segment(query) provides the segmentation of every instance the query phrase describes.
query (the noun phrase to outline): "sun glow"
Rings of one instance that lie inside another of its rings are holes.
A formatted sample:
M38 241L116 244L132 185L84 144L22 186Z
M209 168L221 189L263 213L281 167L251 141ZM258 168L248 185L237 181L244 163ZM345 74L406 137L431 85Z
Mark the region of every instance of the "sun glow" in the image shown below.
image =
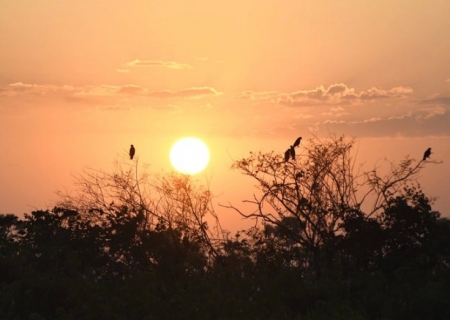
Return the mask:
M208 148L204 142L196 138L188 137L178 140L172 147L170 153L170 160L173 167L178 171L185 174L195 174L201 172L207 165L209 161L210 157Z

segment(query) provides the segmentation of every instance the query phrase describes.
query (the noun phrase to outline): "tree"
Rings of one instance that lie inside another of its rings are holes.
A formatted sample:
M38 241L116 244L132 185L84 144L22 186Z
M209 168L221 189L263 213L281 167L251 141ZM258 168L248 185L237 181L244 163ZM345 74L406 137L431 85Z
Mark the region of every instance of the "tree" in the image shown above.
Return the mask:
M223 233L217 216L212 205L213 196L208 188L200 185L188 175L171 173L164 176L152 176L145 171L141 175L138 171L138 161L136 160L133 167L116 161L113 174L99 170L87 169L80 174L75 176L75 184L77 188L75 194L68 192L58 192L59 197L56 206L77 211L87 220L103 227L111 226L125 219L133 219L140 222L135 231L136 236L142 233L163 228L169 233L173 231L173 237L177 239L179 231L181 238L201 243L202 249L213 255L217 255L217 242L222 239Z
M291 161L285 162L281 154L275 153L250 153L250 157L234 162L233 167L256 181L258 192L253 199L244 201L254 205L254 212L247 213L232 205L224 206L237 211L245 218L252 218L262 222L266 230L274 226L278 232L301 248L302 252L311 256L316 263L321 251L334 249L342 237L349 232L350 223L359 224L361 228L378 232L377 220L391 204L393 198L402 196L402 190L410 184L414 184L419 173L428 163L438 163L434 161L416 161L407 157L399 164L390 163L390 168L386 174L382 175L378 167L368 172L362 172L361 166L357 167L356 162L351 153L356 140L331 136L323 141L316 137L310 139L308 144L303 144L304 151Z
M112 319L174 318L221 319L275 318L280 319L448 319L450 315L448 303L450 278L450 222L432 210L432 199L425 196L416 180L418 174L430 161L417 161L407 158L399 164L391 164L388 172L382 175L380 167L365 173L356 166L351 151L355 140L332 137L324 141L314 138L286 163L282 155L258 153L235 163L235 167L258 181L258 192L251 201L256 210L248 214L229 204L247 218L253 218L262 223L231 236L222 232L211 204L211 192L185 175L152 176L138 173L137 167L118 164L112 174L90 169L77 176L77 188L75 194L61 193L58 205L51 210L33 211L22 220L12 215L0 215L0 319Z

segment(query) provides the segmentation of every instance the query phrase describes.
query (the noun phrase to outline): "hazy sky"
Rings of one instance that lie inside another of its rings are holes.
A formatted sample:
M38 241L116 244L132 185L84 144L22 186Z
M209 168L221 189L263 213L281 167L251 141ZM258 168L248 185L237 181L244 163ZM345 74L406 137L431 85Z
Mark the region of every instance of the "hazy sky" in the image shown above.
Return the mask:
M240 158L252 151L283 151L299 134L305 139L330 133L357 137L359 149L358 158L370 166L385 158L398 161L408 154L419 159L426 148L432 147L434 160L443 160L443 164L426 168L421 177L426 194L439 197L435 208L450 216L450 166L448 162L450 155L450 0L417 0L375 1L353 0L273 0L217 1L131 0L127 1L5 0L0 4L0 213L21 213L48 206L58 189L71 188L73 174L87 167L109 170L115 158L125 157L130 144L134 143L140 163L150 164L153 172L170 172L169 149L176 139L191 135L202 138L211 148L211 162L204 174L212 179L212 190L223 202L243 200L242 193L251 194L253 182L229 169L233 159ZM239 191L236 185L249 188Z

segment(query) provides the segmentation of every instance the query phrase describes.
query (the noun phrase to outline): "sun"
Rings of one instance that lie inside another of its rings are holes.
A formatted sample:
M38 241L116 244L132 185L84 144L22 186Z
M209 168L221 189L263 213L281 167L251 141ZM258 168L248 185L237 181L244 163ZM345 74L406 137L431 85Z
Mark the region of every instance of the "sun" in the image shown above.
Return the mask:
M179 140L172 146L170 153L170 160L173 167L178 171L185 174L195 174L200 172L205 169L209 161L210 157L209 151L207 145L201 140L197 138L190 137L186 137Z

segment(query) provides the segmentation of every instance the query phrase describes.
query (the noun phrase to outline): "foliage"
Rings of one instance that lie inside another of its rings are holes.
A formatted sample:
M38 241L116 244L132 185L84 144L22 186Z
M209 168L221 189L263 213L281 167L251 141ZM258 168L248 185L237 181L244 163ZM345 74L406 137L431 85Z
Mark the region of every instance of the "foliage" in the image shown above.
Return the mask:
M61 201L51 210L35 210L21 219L14 215L0 215L0 318L7 319L444 319L450 318L450 221L432 210L432 202L421 190L416 177L429 161L406 160L383 175L376 170L360 173L350 155L354 140L332 139L325 141L313 140L295 160L286 162L277 154L254 154L236 163L235 167L258 182L259 193L251 202L257 207L253 213L245 213L234 207L246 217L261 220L261 224L230 236L221 230L211 203L212 193L186 176L151 177L137 174L137 169L128 169L118 166L113 174L89 169L77 178L77 194L61 194Z

